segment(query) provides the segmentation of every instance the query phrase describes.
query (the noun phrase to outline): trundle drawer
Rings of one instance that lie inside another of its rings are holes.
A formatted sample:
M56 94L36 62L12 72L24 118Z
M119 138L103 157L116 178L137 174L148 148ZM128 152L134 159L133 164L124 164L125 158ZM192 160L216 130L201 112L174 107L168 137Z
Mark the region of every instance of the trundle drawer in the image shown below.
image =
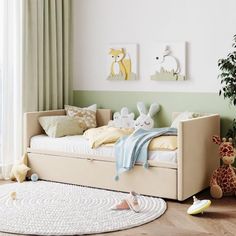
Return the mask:
M141 194L161 197L173 199L177 199L177 170L175 169L159 167L150 167L146 169L142 166L136 165L131 171L123 173L118 181L114 181L115 173L115 162L100 161L96 160L91 161L84 159L42 154L28 153L29 159L29 165L31 168L31 172L36 172L39 176L40 179L74 184L121 191L128 192L133 190Z

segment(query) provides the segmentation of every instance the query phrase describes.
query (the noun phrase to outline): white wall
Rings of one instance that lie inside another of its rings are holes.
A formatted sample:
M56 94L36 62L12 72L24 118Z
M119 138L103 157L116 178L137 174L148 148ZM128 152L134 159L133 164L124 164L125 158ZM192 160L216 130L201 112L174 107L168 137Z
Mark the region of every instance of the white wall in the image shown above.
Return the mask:
M236 34L236 0L230 0L224 1L222 0L73 0L73 10L74 20L73 24L74 34L73 38L74 50L74 90L99 90L154 91L209 92L217 92L219 87L217 63L218 59L226 56L231 49L233 35ZM146 59L148 55L148 48L151 43L160 41L187 41L188 45L187 61L188 81L173 82L153 81L149 80L149 66ZM140 77L139 81L106 81L106 65L107 45L110 43L139 43L139 73Z

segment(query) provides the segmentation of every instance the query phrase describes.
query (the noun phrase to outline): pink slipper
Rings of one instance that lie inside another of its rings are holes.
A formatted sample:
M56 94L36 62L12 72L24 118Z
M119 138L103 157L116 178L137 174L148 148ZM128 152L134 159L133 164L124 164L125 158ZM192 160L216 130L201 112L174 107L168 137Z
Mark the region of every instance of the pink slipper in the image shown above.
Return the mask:
M126 200L124 199L122 200L117 204L116 204L110 208L112 209L110 210L129 210L130 208Z
M128 205L129 205L130 209L131 209L135 212L138 213L140 210L140 208L137 196L139 195L133 191L132 190L129 194L129 196L124 200L126 200Z

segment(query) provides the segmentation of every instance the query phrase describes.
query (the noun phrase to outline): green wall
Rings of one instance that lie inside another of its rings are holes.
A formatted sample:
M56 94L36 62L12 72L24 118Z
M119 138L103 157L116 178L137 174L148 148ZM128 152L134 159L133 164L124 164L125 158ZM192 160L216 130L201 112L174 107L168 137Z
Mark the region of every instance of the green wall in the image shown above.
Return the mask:
M109 91L73 91L73 104L77 106L86 106L90 105L94 103L98 104L98 108L109 108L113 111L118 111L124 106L128 107L130 111L131 111L137 114L137 110L136 105L137 101L144 101L148 106L153 102L157 102L161 105L161 109L159 113L155 116L155 122L157 127L166 126L170 125L171 119L171 113L174 111L186 111L203 112L216 113L220 114L221 118L221 125L222 135L226 135L225 134L231 123L233 118L236 117L236 108L229 106L228 101L219 96L215 93L194 93L172 92L131 92Z

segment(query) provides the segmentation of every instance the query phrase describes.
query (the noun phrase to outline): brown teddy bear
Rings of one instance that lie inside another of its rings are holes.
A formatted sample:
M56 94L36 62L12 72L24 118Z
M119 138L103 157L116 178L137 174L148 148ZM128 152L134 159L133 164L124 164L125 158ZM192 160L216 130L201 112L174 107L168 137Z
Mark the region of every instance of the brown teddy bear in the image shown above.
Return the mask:
M232 143L232 139L230 137L227 143L226 137L222 139L222 142L219 136L213 136L212 141L213 139L213 142L219 145L219 151L220 157L223 161L223 165L218 168L213 172L210 183L210 192L212 197L218 199L223 197L221 196L225 196L236 195L236 169L232 165L234 162L236 153Z

